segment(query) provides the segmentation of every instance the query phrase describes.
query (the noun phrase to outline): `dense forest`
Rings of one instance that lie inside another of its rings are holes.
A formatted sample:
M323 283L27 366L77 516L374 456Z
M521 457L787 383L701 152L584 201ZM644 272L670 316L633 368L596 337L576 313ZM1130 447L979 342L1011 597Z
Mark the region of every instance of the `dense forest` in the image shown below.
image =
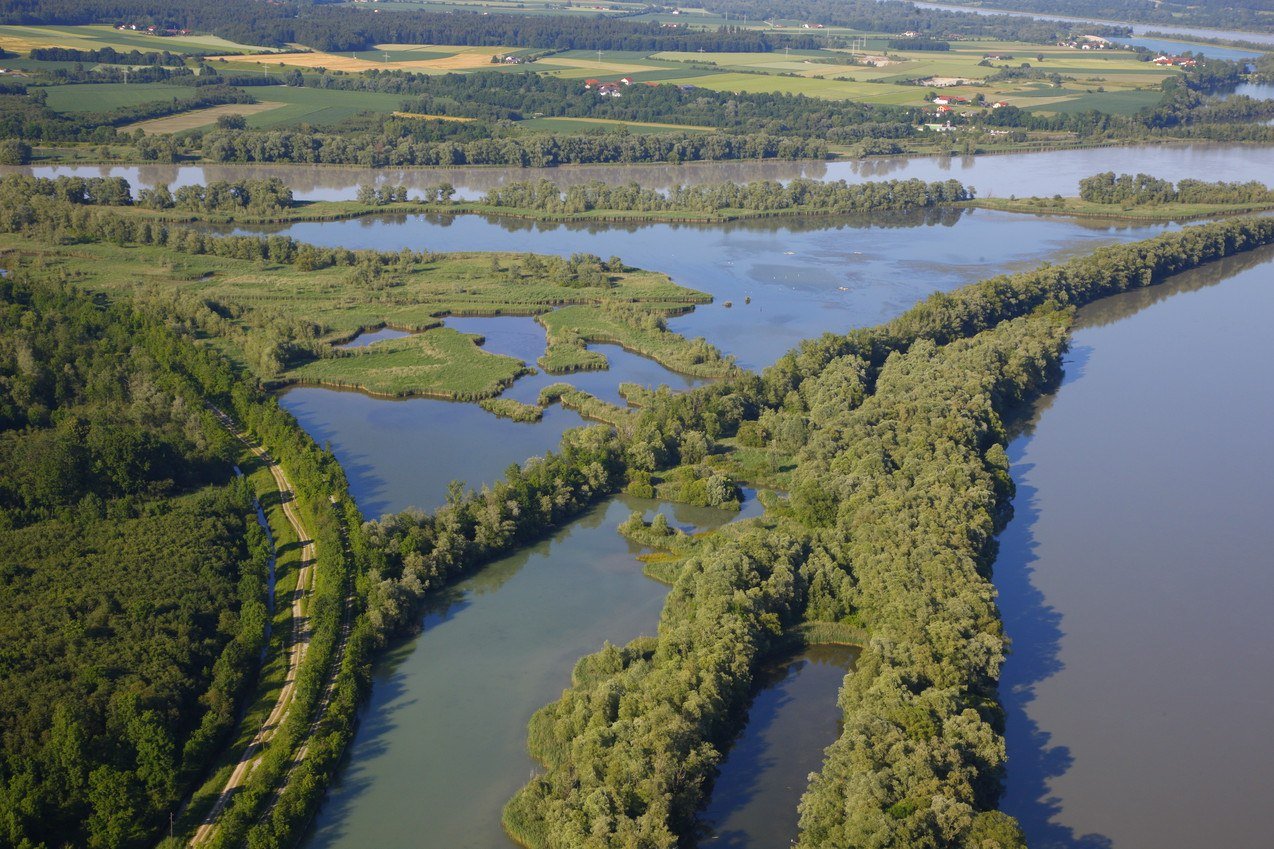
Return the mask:
M221 754L264 644L266 543L241 483L227 483L238 445L202 406L208 398L235 414L285 468L296 489L298 507L314 534L318 559L308 616L312 634L287 716L222 819L211 846L237 846L251 830L255 846L284 846L309 814L352 731L355 706L365 689L372 630L357 604L354 582L366 554L360 522L340 468L269 396L242 380L222 356L195 341L188 320L174 315L163 301L109 304L69 287L41 261L17 260L3 286L0 379L9 429L3 433L6 540L0 558L6 626L0 630L0 650L8 662L0 681L5 756L0 771L0 844L17 846L68 845L119 847L153 845L212 756ZM36 209L90 212L86 206L46 195L30 197L21 184L6 182L0 192L19 220L35 221ZM112 238L80 229L71 234L64 220L27 231L32 238ZM17 463L52 463L78 490L13 469Z
M11 846L57 845L134 846L151 837L224 744L245 687L252 679L266 629L265 585L268 548L245 487L232 479L235 444L204 408L197 388L150 353L159 338L86 295L58 285L36 286L10 277L0 281L0 628L0 740L0 843Z

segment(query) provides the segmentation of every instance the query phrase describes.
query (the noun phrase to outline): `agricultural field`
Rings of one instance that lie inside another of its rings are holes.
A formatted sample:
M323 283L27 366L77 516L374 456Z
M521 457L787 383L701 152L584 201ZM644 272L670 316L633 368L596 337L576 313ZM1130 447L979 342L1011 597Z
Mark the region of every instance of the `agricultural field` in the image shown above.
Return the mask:
M683 63L696 74L667 81L721 91L788 92L832 99L847 99L882 104L921 105L939 91L971 99L980 93L989 102L1001 100L1027 109L1058 112L1094 109L1129 113L1158 101L1163 80L1180 73L1177 69L1162 68L1140 60L1127 50L1081 51L1062 47L989 41L983 42L953 42L950 52L874 50L869 42L867 52L855 54L845 50L821 50L715 54L664 52L651 55L650 60ZM983 80L1007 67L1020 69L1025 62L1033 70L1063 78L1060 87L1045 79ZM988 56L999 56L987 65L979 64Z
M492 56L517 55L528 51L512 48L477 46L415 45L384 44L375 46L373 50L347 53L329 53L317 51L299 53L232 55L217 58L236 64L254 64L306 69L323 68L334 71L357 72L375 69L409 70L424 73L441 73L492 68Z
M0 27L0 45L25 51L39 43L92 47L207 50L226 48L211 60L225 73L258 73L278 78L297 69L309 75L321 68L341 74L388 68L425 74L489 72L546 74L564 79L666 83L724 92L787 93L830 100L849 100L880 105L923 106L939 92L988 103L1002 101L1033 112L1056 113L1097 110L1128 115L1160 101L1163 81L1181 71L1155 66L1124 50L1083 51L1055 46L993 41L952 42L950 51L889 50L885 37L872 36L856 50L844 48L744 53L597 51L574 50L550 53L526 64L492 63L493 56L538 54L543 51L484 46L380 44L373 49L348 53L302 52L267 53L206 36L155 37L101 27ZM279 86L251 89L262 103L247 107L198 110L136 125L145 133L181 133L213 125L221 114L243 113L254 130L312 125L329 128L360 112L397 113L408 98L397 95ZM110 84L49 86L49 107L68 114L96 112L189 96L190 89L170 84ZM522 124L524 130L564 132L614 127L609 121L565 122L563 118L535 118ZM627 124L632 131L655 133L681 132L677 124ZM18 57L8 65L28 72L66 63L42 63ZM986 81L1007 69L1023 74L1012 78Z
M195 54L239 54L267 52L270 48L237 44L211 35L159 36L138 32L117 30L110 26L100 25L83 26L0 26L0 47L10 51L25 53L36 47L59 47L86 50L98 50L108 47L124 52L132 50Z
M292 127L306 124L318 127L333 126L360 112L392 113L399 110L406 99L403 95L279 86L249 88L260 102L255 104L229 104L181 113L127 126L127 130L139 129L148 134L181 132L213 125L222 114L240 114L246 117L250 127L261 129ZM160 84L99 83L47 86L48 105L57 111L70 114L106 111L116 108L189 97L194 93L190 87Z
M142 131L146 135L174 134L212 126L221 116L236 115L247 117L288 106L282 102L262 101L254 104L227 104L195 110L155 119L148 120L126 125L119 128L122 132Z
M69 114L106 112L118 108L191 97L194 92L191 87L158 83L146 84L104 83L99 84L88 83L53 86L45 88L48 106L55 111Z
M247 126L258 129L286 128L306 124L318 127L331 127L354 115L364 112L392 113L399 110L407 98L400 94L330 90L280 85L266 88L256 87L249 90L260 100L276 103L276 108L247 115Z

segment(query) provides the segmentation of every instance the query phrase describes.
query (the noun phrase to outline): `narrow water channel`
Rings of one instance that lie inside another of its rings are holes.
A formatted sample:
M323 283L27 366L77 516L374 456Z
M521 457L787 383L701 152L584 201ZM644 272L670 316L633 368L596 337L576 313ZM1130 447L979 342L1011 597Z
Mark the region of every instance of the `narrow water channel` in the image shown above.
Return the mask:
M1003 536L995 576L1012 651L1000 685L1007 712L1008 773L1003 808L1020 819L1035 849L1259 849L1270 846L1269 814L1274 808L1274 616L1274 576L1270 552L1274 550L1274 385L1268 364L1274 360L1274 250L1268 248L1183 274L1169 284L1104 300L1082 310L1060 389L1040 403L1027 431L1010 445L1016 514Z
M820 769L824 749L839 737L841 712L836 699L845 676L857 658L857 650L846 646L813 646L799 654L774 661L759 673L755 682L757 693L748 711L746 726L728 751L714 783L710 800L701 817L703 832L698 846L714 849L777 849L788 846L798 835L798 803L807 786L809 774Z
M514 845L504 836L499 819L504 805L537 767L526 752L526 725L534 711L556 698L570 682L570 671L581 656L600 649L606 639L619 645L643 633L653 635L668 587L643 576L637 547L618 535L615 528L633 509L654 510L656 502L620 497L596 509L543 542L490 565L437 600L425 615L421 634L392 650L376 667L372 692L345 766L326 797L306 846L310 849L490 849ZM657 507L678 527L704 530L737 519L740 514L678 505ZM743 515L755 513L754 498Z

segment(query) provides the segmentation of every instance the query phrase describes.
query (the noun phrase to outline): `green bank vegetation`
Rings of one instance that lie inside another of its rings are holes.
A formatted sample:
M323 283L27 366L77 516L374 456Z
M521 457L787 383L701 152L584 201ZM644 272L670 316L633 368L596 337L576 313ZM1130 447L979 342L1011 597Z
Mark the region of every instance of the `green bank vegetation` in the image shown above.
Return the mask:
M612 341L674 367L711 377L728 374L734 365L703 340L687 340L663 328L662 318L709 301L708 295L676 285L664 275L629 268L618 260L578 254L568 258L522 254L438 253L406 250L394 254L313 247L285 237L212 236L185 226L148 220L126 206L90 203L118 186L79 181L70 193L55 182L13 176L0 181L0 195L13 201L0 224L0 246L15 266L37 265L91 289L163 307L195 333L270 384L311 383L354 387L391 396L420 394L469 401L494 396L525 371L527 364L487 353L469 336L441 326L445 315L539 315L550 329L554 367L571 371L568 360L605 368L605 357L584 348L586 341ZM415 336L354 349L336 347L362 331L386 326L417 332ZM222 198L239 197L238 190L217 191Z

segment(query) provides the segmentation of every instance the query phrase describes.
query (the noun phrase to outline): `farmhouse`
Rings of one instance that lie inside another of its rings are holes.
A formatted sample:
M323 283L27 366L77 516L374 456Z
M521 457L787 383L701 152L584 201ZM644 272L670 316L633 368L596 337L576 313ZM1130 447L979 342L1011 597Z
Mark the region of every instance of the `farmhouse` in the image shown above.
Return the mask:
M1180 56L1173 56L1161 55L1152 60L1153 64L1161 66L1174 66L1186 68L1192 68L1197 66L1197 61L1191 58Z

